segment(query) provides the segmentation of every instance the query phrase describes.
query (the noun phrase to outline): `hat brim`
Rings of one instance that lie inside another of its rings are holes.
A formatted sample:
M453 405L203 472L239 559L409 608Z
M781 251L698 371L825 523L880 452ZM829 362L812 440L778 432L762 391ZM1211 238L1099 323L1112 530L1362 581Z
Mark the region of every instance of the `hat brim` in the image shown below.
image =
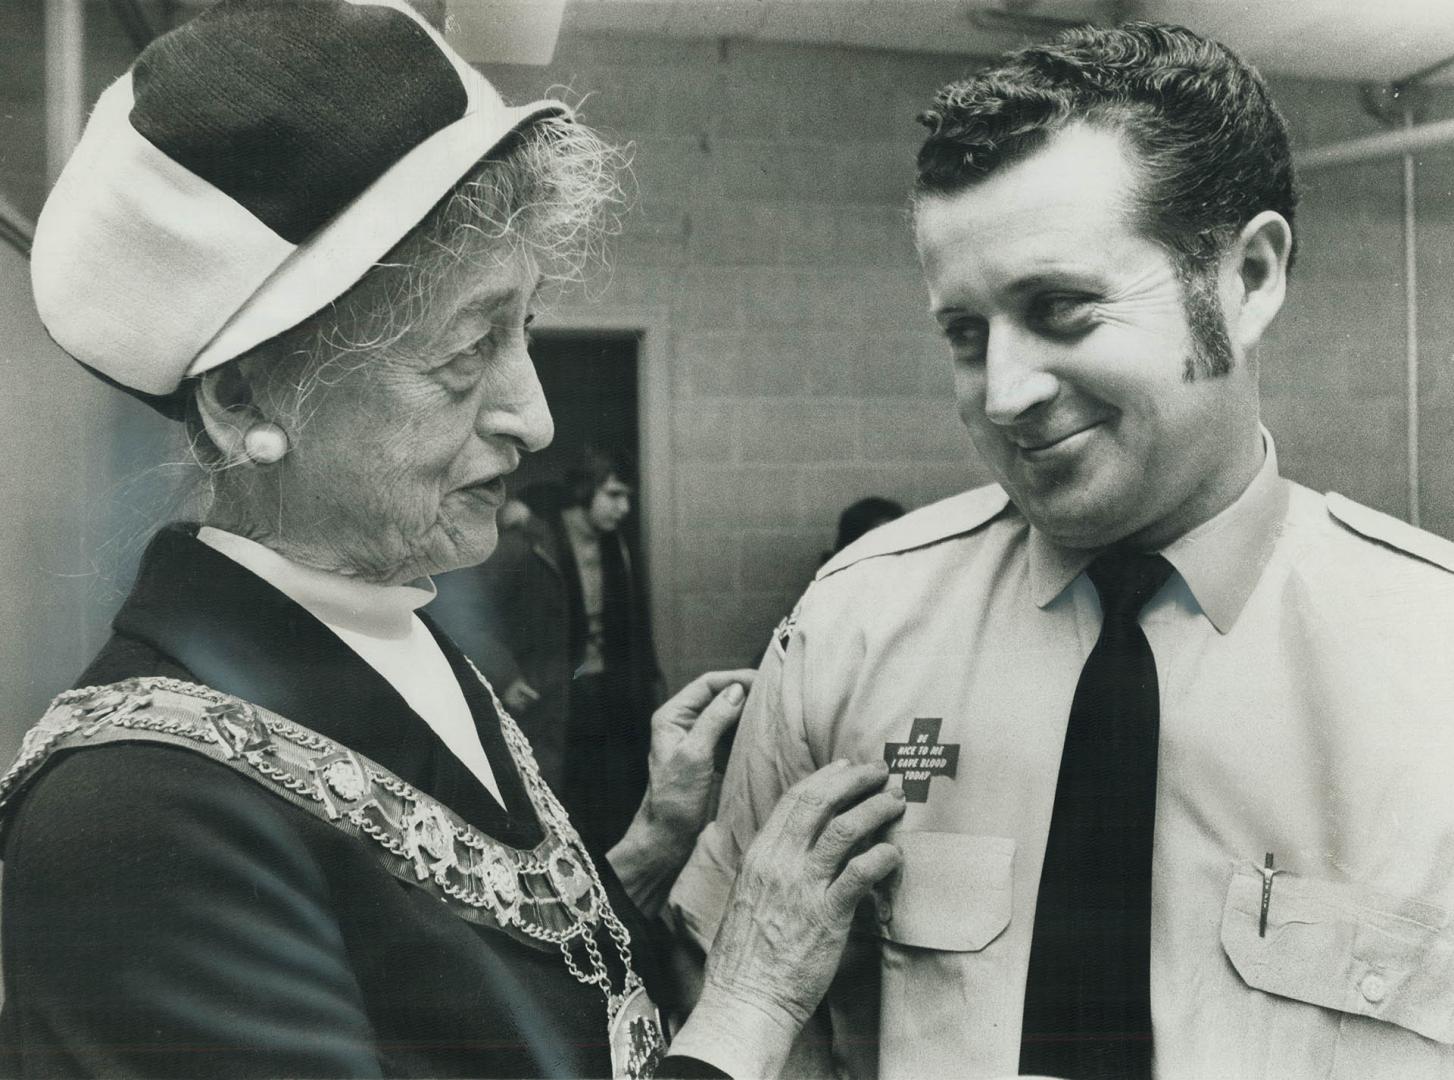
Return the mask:
M501 140L532 121L548 115L571 115L568 106L556 100L544 99L523 106L468 113L416 146L321 229L290 253L204 346L186 369L186 376L199 375L242 354L299 323L341 296L424 218Z

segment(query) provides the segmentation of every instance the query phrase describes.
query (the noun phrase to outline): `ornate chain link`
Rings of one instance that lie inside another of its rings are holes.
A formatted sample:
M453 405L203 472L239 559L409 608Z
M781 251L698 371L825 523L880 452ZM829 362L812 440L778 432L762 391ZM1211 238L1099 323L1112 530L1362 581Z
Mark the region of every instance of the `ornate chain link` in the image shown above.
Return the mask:
M501 721L502 732L537 807L547 806L551 824L581 852L583 864L591 879L593 889L600 900L601 918L616 948L625 972L625 981L620 997L625 996L642 984L635 971L629 933L612 908L594 862L586 851L565 810L554 793L541 777L528 741L487 680L470 659L466 658L475 676L490 695L492 703ZM609 977L597 950L593 954L593 967L600 962L599 973L605 980L603 987L610 998L617 997L609 990ZM591 943L588 950L596 950L593 936L586 934Z

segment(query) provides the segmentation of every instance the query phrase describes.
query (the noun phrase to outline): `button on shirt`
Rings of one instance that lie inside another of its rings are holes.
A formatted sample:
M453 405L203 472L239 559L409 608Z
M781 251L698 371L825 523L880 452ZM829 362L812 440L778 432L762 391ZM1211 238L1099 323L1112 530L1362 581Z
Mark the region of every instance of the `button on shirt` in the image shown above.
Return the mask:
M1280 478L1270 437L1262 469L1235 504L1162 551L1176 571L1140 617L1157 662L1161 710L1153 879L1152 1004L1158 1078L1454 1077L1454 546L1335 496L1323 497ZM743 851L786 787L831 759L879 760L924 718L936 722L935 743L959 747L953 775L929 775L925 802L912 802L892 837L904 853L903 873L874 912L865 908L827 1006L837 1066L852 1076L1004 1076L1015 1073L1034 908L1065 728L1078 676L1101 628L1099 604L1084 571L1094 554L1059 549L1029 525L997 487L949 499L878 530L827 565L769 651L736 740L718 819L704 833L671 898L675 917L703 943L709 942ZM1259 930L1265 853L1276 854L1265 932Z
M250 539L209 526L198 530L198 539L262 578L313 615L380 674L503 807L503 801L494 773L481 744L467 703L443 652L415 612L436 596L430 579L409 585L386 586L350 578L298 564Z

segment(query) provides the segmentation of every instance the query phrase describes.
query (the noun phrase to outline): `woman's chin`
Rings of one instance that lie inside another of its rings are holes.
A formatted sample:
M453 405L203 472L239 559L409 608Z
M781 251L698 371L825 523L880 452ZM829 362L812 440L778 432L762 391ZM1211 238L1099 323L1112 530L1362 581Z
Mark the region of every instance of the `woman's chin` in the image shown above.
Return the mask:
M466 523L457 522L445 531L447 542L437 554L433 568L426 570L425 574L432 575L476 565L486 560L494 551L498 543L499 535L493 512L484 520L472 520Z

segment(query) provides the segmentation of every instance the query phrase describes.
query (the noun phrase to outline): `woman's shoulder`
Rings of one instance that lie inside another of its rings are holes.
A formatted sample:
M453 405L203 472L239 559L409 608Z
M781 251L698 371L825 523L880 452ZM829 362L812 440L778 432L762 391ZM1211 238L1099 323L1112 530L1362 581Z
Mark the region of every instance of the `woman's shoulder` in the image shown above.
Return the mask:
M6 1009L21 1033L16 1046L39 1062L59 1052L84 1075L186 1073L200 1060L250 1061L258 1075L366 1075L376 1071L373 1042L341 929L333 879L342 871L328 829L223 765L182 747L145 742L117 742L55 753L18 799L7 820L3 885ZM316 1026L298 1023L300 1015L317 1018ZM314 1030L333 1033L321 1044Z
M117 632L110 637L77 680L76 686L94 686L107 685L131 678L146 676L160 676L192 681L192 673L157 646L133 636Z
M245 872L244 866L271 865L286 873L299 887L327 890L315 852L317 823L232 770L184 747L148 742L117 742L56 753L8 807L4 848L7 881L28 879L41 895L81 882L128 891L165 880L189 879L197 883L219 880L221 870Z

